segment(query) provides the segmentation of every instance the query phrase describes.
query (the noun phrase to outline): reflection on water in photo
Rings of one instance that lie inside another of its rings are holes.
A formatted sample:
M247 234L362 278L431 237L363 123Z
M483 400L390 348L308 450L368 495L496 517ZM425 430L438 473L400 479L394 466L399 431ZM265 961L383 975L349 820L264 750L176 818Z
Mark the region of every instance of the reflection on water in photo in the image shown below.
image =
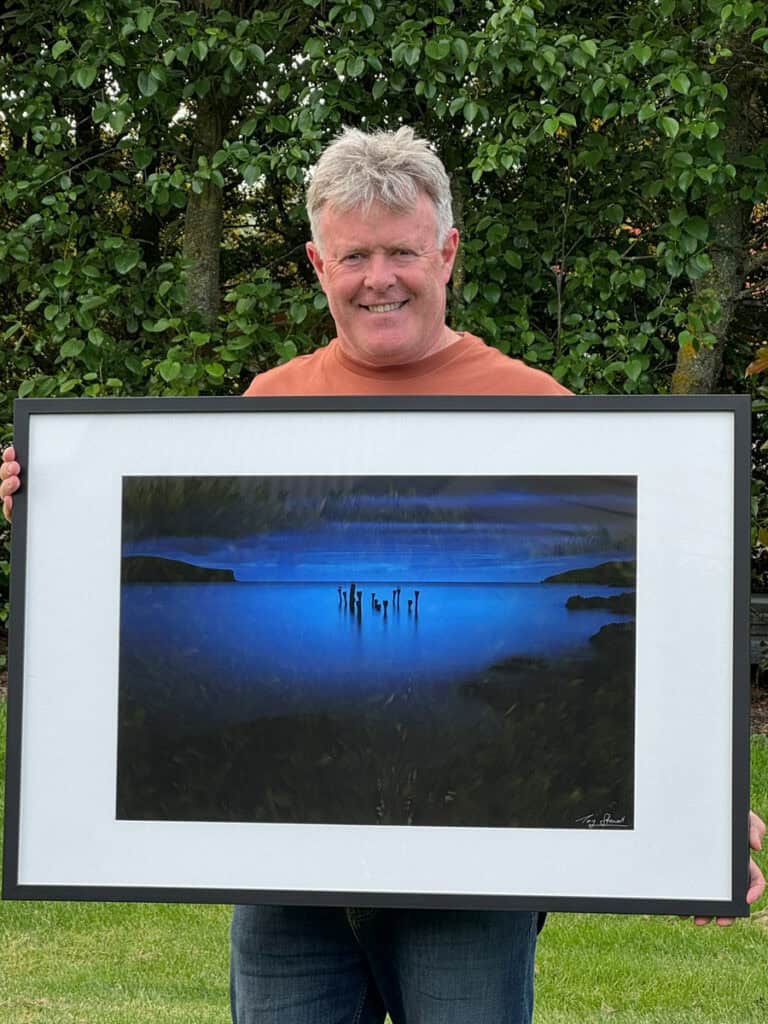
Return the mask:
M166 684L156 714L182 714L189 726L212 718L235 720L269 712L275 714L290 708L313 709L381 690L429 689L430 698L447 699L457 684L504 659L515 657L549 657L580 652L603 625L630 618L600 610L571 612L564 606L574 587L567 584L443 584L418 581L359 581L356 586L362 593L360 616L341 600L337 588L327 584L124 584L122 618L124 656L133 664L131 692L153 706L153 677L141 675L140 664L163 663ZM591 595L609 596L616 588L591 586ZM387 611L372 608L373 594L379 602L388 601ZM393 591L400 587L400 606L394 604ZM207 689L207 698L201 702L200 685Z

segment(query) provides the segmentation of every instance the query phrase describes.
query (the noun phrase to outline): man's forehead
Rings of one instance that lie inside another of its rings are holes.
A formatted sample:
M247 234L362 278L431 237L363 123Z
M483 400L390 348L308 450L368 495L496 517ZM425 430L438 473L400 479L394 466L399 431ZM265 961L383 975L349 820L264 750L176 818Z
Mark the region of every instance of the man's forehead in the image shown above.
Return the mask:
M411 243L419 239L432 240L435 229L435 218L434 207L426 196L426 204L419 203L416 207L406 210L397 210L380 203L374 203L366 207L358 207L348 210L340 209L329 205L323 208L320 217L321 231L328 248L358 244L363 245L379 244L390 247Z

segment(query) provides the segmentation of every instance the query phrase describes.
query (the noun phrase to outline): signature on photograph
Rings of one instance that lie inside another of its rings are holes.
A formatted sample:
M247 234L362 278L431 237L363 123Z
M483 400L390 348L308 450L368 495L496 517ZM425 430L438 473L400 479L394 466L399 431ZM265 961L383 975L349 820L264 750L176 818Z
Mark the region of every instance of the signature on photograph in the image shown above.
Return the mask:
M588 828L626 827L626 816L615 817L609 812L605 812L601 814L590 813L575 820L577 824L585 825Z

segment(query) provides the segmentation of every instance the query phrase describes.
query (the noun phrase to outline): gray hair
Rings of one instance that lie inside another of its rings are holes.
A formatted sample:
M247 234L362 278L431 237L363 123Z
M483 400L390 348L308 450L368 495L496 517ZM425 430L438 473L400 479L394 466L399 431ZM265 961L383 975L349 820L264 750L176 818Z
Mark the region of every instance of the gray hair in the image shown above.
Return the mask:
M345 128L324 151L317 162L307 193L307 209L313 241L320 247L318 222L322 207L329 205L343 211L358 209L367 210L375 201L399 213L408 212L416 206L421 192L431 199L435 209L438 245L442 244L454 223L449 180L442 162L425 139L417 137L412 128L404 126L395 131L378 131L368 134L356 129Z

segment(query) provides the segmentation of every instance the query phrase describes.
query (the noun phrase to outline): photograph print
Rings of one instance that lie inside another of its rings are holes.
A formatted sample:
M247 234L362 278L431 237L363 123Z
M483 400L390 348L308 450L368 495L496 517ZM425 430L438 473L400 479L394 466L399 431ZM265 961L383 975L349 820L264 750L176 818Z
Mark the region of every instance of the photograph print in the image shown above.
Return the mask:
M117 819L508 828L632 829L634 811L635 617L637 482L634 476L370 476L123 477L118 742L116 809Z

